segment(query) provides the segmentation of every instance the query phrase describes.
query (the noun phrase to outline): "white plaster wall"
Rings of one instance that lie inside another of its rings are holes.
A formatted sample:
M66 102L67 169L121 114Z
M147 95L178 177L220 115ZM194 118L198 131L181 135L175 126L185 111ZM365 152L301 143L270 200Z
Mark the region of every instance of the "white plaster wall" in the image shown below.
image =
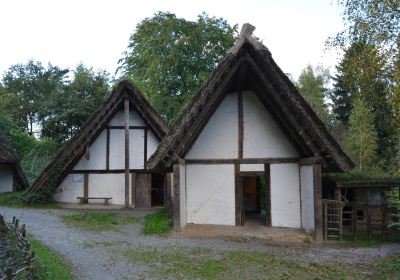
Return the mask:
M5 165L0 165L0 193L8 192L12 192L13 190L13 176L14 178L13 172L11 166Z
M151 129L148 129L147 142L147 159L148 159L154 154L158 147L160 141L158 139Z
M104 170L106 167L106 151L107 135L106 130L103 130L89 148L90 157L88 161L84 154L73 169L76 170Z
M89 196L100 197L113 197L109 202L111 204L118 204L122 205L125 204L125 174L121 173L119 174L90 174L89 177L89 191L88 189ZM90 201L89 199L89 203L104 203L104 200L98 200ZM131 193L131 185L129 182L129 190ZM129 200L131 203L131 194L129 194Z
M192 146L185 157L187 159L203 159L208 158L213 159L233 158L237 158L238 152L238 116L237 93L231 93L226 95Z
M240 167L240 171L259 171L264 172L265 168L264 169L264 164L241 164Z
M180 164L179 166L180 170L180 220L181 228L185 227L187 220L186 198L186 169L185 165Z
M130 111L129 125L132 126L144 126L146 125L144 120L143 119L137 111ZM124 126L125 122L125 119L124 110L119 110L121 111L118 111L109 123L110 126Z
M298 164L270 164L271 182L271 214L272 226L297 228L301 228L300 213L300 200L299 177L299 169Z
M83 195L83 186L84 182L83 178L83 174L68 174L62 182L58 187L55 194L54 193L53 198L55 201L69 203L79 203L79 201L76 197L82 197ZM73 179L74 176L81 176L82 180L78 182L74 182Z
M245 91L243 94L243 109L244 139L243 148L244 158L258 158L289 157L297 157L298 155L292 145L275 122L272 117L262 104L254 93L250 91Z
M302 227L307 232L315 229L314 210L314 195L313 168L311 164L306 166L300 166L300 174L301 192L302 208L301 206Z
M130 156L129 161L130 169L143 169L144 167L144 133L145 133L143 129L135 129L129 131L129 152ZM123 164L125 164L125 158L122 159Z
M125 131L122 129L113 129L111 130L110 131L110 149L109 168L112 169L124 169L125 167Z
M219 165L186 165L186 196L187 218L187 223L202 224L231 225L235 225L235 188L234 165L228 164L221 164Z

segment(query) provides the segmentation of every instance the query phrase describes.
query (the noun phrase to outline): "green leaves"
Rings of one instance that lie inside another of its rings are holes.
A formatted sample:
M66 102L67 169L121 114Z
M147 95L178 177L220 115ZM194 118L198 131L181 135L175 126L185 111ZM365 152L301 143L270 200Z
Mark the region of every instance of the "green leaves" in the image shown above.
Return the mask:
M169 124L173 123L183 108L200 87L217 64L234 42L234 36L237 31L237 26L231 27L224 19L211 17L204 13L199 16L196 22L188 21L182 18L177 18L174 14L166 12L158 12L153 17L145 19L137 25L136 32L132 34L129 40L128 50L124 53L124 57L119 60L119 70L123 75L132 79L140 85L154 107Z
M349 137L348 139L352 157L355 162L357 167L361 170L367 166L371 166L376 164L377 154L377 132L374 125L373 118L374 118L373 113L361 97L355 99L353 106L353 109L350 116L349 127Z

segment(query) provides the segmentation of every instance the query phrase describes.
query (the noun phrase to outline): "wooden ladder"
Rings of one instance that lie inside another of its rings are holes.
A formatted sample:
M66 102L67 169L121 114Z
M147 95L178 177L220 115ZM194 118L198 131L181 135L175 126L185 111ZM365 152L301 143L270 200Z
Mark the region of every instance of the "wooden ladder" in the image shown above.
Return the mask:
M328 200L323 200L323 204L324 236L324 240L340 240L342 235L342 204L340 201Z

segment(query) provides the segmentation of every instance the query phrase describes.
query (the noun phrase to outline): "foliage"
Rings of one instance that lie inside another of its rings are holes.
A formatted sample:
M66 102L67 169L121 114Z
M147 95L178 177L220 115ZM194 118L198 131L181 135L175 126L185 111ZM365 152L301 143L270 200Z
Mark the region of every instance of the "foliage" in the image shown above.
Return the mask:
M363 40L364 41L390 50L394 50L399 47L400 29L400 0L338 0L338 3L344 6L343 19L347 25L347 29L339 33L335 38L331 39L330 44L337 46L342 46L351 42Z
M351 155L359 169L362 170L366 166L370 166L375 163L376 158L377 142L377 133L374 126L373 121L373 115L371 111L365 103L362 98L357 98L354 103L352 112L350 116L349 126L349 137L348 139L351 150Z
M104 212L85 212L63 216L63 220L64 222L73 226L79 228L89 231L94 231L98 232L101 231L118 230L117 226L121 226L130 224L134 224L138 222L139 218L133 216L114 213Z
M396 141L396 131L394 122L392 117L393 113L393 109L391 99L391 90L389 86L387 70L385 68L385 61L384 57L380 55L378 50L375 46L369 45L363 42L358 42L352 44L345 52L343 59L337 67L337 74L335 81L334 89L330 92L329 96L332 102L332 110L337 122L344 124L344 126L348 126L353 104L357 98L362 98L366 106L372 110L372 121L377 132L377 153L386 169L389 170L395 159ZM347 147L349 154L353 152L350 147Z
M35 263L35 275L37 279L48 280L56 279L61 280L70 280L74 279L72 273L72 269L71 265L64 260L61 256L40 242L31 238L30 237L30 242L32 250L36 253L37 259Z
M391 218L391 223L389 226L393 228L398 229L400 230L400 191L397 187L396 189L392 189L389 194L389 205L394 209L396 209L397 213L394 213L392 217Z
M303 69L298 79L297 86L300 93L311 106L317 114L321 120L327 124L330 122L330 118L328 109L327 105L324 100L327 89L325 86L329 78L329 74L327 70L322 69L322 67L317 67L314 72L313 66L309 65L304 69Z
M172 221L167 211L161 211L156 213L150 214L145 216L145 221L143 231L143 233L147 235L152 234L161 234L168 233L172 225Z
M237 32L237 25L232 27L222 18L210 17L204 13L198 16L198 20L194 22L179 18L174 14L166 12L158 12L153 17L144 19L136 27L136 31L130 36L128 49L119 61L119 71L125 76L132 78L142 89L156 109L169 124L173 122L184 106L196 92L234 42L234 36Z

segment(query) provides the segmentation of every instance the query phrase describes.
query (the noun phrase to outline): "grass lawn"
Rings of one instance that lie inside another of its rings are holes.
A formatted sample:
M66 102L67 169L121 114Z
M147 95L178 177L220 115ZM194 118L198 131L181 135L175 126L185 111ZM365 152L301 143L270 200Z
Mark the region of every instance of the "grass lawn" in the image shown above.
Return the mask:
M67 215L63 216L63 221L66 223L75 227L89 231L101 231L118 230L118 227L123 225L134 224L138 222L139 218L132 216L124 215L115 213L86 211L81 213Z
M30 239L31 247L35 253L37 257L35 264L35 271L37 279L46 280L51 280L55 279L60 280L70 280L74 279L74 278L71 272L71 265L65 261L62 257L55 252L34 239Z
M161 249L138 247L123 250L124 257L133 262L138 262L143 264L148 267L148 272L157 278L190 279L310 279L330 279L334 280L339 279L399 279L399 274L400 262L398 258L387 258L382 260L371 266L364 264L351 265L332 262L316 263L307 263L301 260L287 259L283 257L270 255L265 253L242 251L228 251L220 252L212 249L190 248L167 248Z
M59 207L55 202L51 202L43 204L43 203L30 204L26 204L22 202L23 191L19 191L19 192L0 193L0 206L3 206L15 208L41 208L45 209L50 208L59 208Z
M144 235L155 234L163 234L168 233L171 228L172 222L168 212L166 211L162 211L147 215L146 215L144 219L145 219L143 230Z

